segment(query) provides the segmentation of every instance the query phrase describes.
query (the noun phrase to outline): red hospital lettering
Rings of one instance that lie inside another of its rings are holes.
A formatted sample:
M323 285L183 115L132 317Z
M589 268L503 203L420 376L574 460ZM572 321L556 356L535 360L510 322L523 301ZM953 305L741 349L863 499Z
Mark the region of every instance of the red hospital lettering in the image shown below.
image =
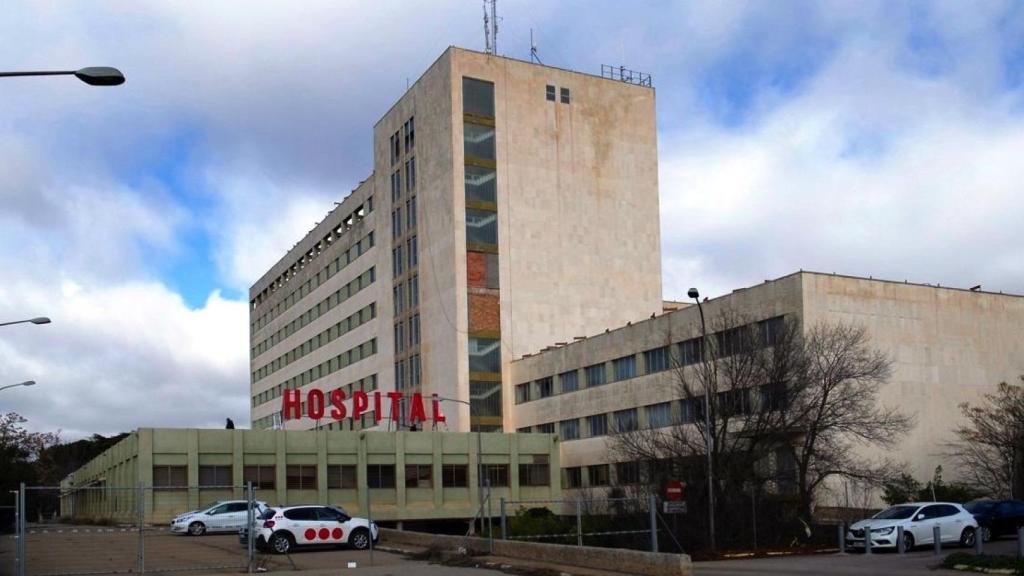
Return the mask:
M369 402L368 395L362 391L353 391L353 410L352 419L359 419L366 411Z
M343 402L344 402L346 396L344 390L339 388L334 390L330 394L330 398L331 404L335 407L330 411L331 418L338 420L345 419L347 410Z
M433 420L435 423L442 423L446 421L446 417L440 413L439 400L437 394L432 394L432 412Z
M409 418L411 423L422 422L426 420L425 410L422 395L421 393L414 393L412 399Z
M378 390L373 393L374 405L374 416L375 422L380 422L382 418L381 399L381 394Z
M400 419L400 401L403 396L402 392L394 391L386 393L391 402L391 417L392 421Z
M312 389L307 394L307 414L311 419L318 420L323 418L325 410L325 397L323 391L319 389Z
M284 420L295 419L299 419L302 417L301 410L301 391L297 389L285 389L283 397L283 413L282 417Z

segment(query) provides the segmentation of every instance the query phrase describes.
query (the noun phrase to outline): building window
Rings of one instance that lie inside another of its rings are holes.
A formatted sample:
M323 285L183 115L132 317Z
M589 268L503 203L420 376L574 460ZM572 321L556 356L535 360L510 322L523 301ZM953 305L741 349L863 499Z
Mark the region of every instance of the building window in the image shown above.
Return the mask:
M393 276L397 277L402 275L404 270L404 261L403 246L399 245L397 248L393 249L392 259L393 271Z
M469 368L469 372L496 373L501 373L500 339L478 338L470 337L468 340Z
M417 225L417 197L413 196L406 202L407 222L407 227L410 231L415 229Z
M422 380L422 374L421 359L418 354L410 357L409 360L409 366L411 383L411 387L416 387L420 385Z
M405 467L405 488L432 488L432 465L407 465Z
M530 383L526 383L522 384L516 385L516 404L520 404L528 402L531 400L530 396Z
M577 391L578 389L578 372L574 370L572 371L565 372L559 375L560 385L560 392L563 393Z
M466 165L464 175L465 183L465 196L467 201L471 201L491 203L496 203L496 173L494 168L488 168Z
M541 424L536 426L537 433L554 434L555 432L555 428L554 423L547 423Z
M613 360L613 371L615 380L618 381L632 378L636 376L636 358L634 354Z
M785 324L784 317L780 316L758 322L758 327L761 344L765 346L775 346L781 339L785 329Z
M419 301L418 294L418 276L412 276L409 280L409 303L410 307L414 307L418 306Z
M588 474L589 486L606 486L610 484L609 466L606 464L588 466Z
M393 287L393 291L394 315L401 315L404 311L404 304L405 300L404 295L404 284L400 283Z
M736 388L720 392L716 395L717 403L717 409L715 415L722 417L729 417L742 414L745 415L751 413L749 388Z
M466 240L467 244L497 245L498 241L497 213L492 211L479 210L466 208Z
M228 465L224 466L212 465L199 466L199 487L219 487L221 488L233 486L232 470L232 466Z
M580 435L579 424L579 419L572 419L560 422L559 429L559 434L562 441L579 439Z
M463 77L463 113L493 118L495 114L494 107L494 84L490 82Z
M556 87L553 85L546 85L546 100L554 102L556 99Z
M403 390L406 388L405 375L405 363L403 359L395 363L395 388L398 390Z
M668 346L644 351L645 366L645 370L647 374L655 373L667 370L669 368L668 353Z
M402 233L401 207L399 207L392 211L392 237L395 238L399 237Z
M666 427L671 425L671 402L665 402L663 403L649 405L645 407L648 428L654 428Z
M369 488L378 489L392 489L396 487L395 468L394 464L367 464L367 484Z
M637 430L639 427L637 408L631 408L614 412L614 416L616 432L628 432Z
M495 128L492 126L488 126L466 122L464 125L464 153L466 158L493 162L496 158L495 149Z
M702 356L703 342L702 338L693 338L679 344L680 359L680 363L684 366L695 364L702 361Z
M357 465L327 465L327 489L357 489Z
M410 329L410 343L413 347L420 343L420 316L417 314L411 317L409 321Z
M570 467L563 469L563 488L566 489L582 488L582 467Z
M561 103L566 104L570 104L570 89L563 87L560 91L560 97Z
M316 465L288 465L286 468L286 483L287 489L309 490L313 490L317 488L316 477Z
M550 475L549 464L547 455L533 455L531 461L525 463L521 462L519 466L519 482L520 486L548 486L550 483Z
M619 485L640 484L640 468L639 463L634 461L635 462L621 462L615 464L616 470L616 483Z
M395 172L391 174L390 182L391 188L391 198L393 203L398 201L401 197L401 180L400 171L396 170Z
M759 408L763 411L778 411L785 410L788 406L788 391L785 383L775 383L761 386L759 392Z
M538 394L538 398L544 398L549 397L553 395L553 379L554 378L550 377L540 379L536 382Z
M604 363L593 365L585 368L586 382L588 388L598 386L605 384L605 366Z
M470 380L470 411L474 416L489 417L496 417L500 418L502 414L501 383L499 382Z
M482 464L484 477L489 483L490 487L507 487L509 484L509 464Z
M187 485L187 466L153 465L153 487L156 489L186 489Z
M418 266L418 242L416 236L413 236L407 240L408 260L408 268L411 270Z
M275 466L271 465L248 465L243 467L243 480L247 483L252 482L254 489L261 489L274 490L276 486L276 481Z
M589 437L595 437L607 435L607 414L598 414L587 417L588 431Z
M464 488L468 486L467 477L467 465L459 464L442 464L442 484L444 488Z
M532 433L532 427L529 426L525 427L517 428L517 433L526 434Z

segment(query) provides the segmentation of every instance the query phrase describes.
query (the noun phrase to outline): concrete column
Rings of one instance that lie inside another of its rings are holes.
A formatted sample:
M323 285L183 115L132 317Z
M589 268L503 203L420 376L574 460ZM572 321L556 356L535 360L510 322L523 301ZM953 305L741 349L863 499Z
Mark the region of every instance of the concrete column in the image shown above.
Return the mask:
M275 440L275 482L276 494L279 505L286 506L290 504L287 498L287 460L286 456L287 452L287 431L280 431L274 434Z
M187 486L198 486L199 482L199 450L198 429L187 429L187 443L186 447L187 453ZM200 495L198 489L188 489L188 503L189 509L197 509L200 505Z
M150 488L153 484L153 428L140 428L137 433L137 445L136 480L133 484L141 483ZM151 518L154 505L154 490L145 490L142 504L144 508L145 518ZM132 493L131 499L136 502L136 506L141 504L136 501L137 495Z
M405 483L405 439L408 432L394 432L395 458L396 494L396 503L398 511L402 511L406 510L407 494Z
M328 500L327 475L327 448L328 440L327 438L328 432L324 430L316 431L317 453L317 481L318 503L324 505L331 504Z
M236 429L232 431L232 482L233 486L242 486L245 484L244 477L244 454L245 450L244 443L244 430L240 429ZM234 498L239 499L245 497L245 491L241 488L234 489Z
M443 452L442 448L443 437L441 433L437 432L431 432L432 442L433 465L432 478L434 488L433 493L433 498L435 509L440 510L444 504L443 467Z

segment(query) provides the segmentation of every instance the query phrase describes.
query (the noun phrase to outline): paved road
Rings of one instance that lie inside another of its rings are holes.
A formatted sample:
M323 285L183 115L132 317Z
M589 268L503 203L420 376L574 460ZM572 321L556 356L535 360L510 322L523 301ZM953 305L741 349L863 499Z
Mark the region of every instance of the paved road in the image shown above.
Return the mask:
M842 555L830 554L709 562L698 562L694 564L695 574L699 576L709 575L722 576L744 576L754 574L818 575L823 574L842 576L863 576L869 574L885 574L895 576L908 576L930 574L962 574L954 571L935 570L942 562L929 548L902 555L890 552L876 553L869 556L859 553ZM1016 540L1000 540L986 545L986 552L994 554L1014 554L1016 550ZM953 548L944 552L943 556L947 553L966 549Z

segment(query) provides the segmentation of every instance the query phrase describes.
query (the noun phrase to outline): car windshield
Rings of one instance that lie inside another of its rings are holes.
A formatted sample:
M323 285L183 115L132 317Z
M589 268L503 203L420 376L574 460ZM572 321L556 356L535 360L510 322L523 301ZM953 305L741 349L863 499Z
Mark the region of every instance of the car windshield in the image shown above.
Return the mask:
M330 508L339 512L343 515L345 516L349 516L345 510L340 506L331 506Z
M917 506L894 506L873 516L874 519L891 519L896 520L909 519L919 507Z
M965 504L964 507L973 514L989 512L994 508L995 503L991 501L976 501Z
M260 519L265 520L273 518L276 513L276 510L269 508L268 508L260 515Z

